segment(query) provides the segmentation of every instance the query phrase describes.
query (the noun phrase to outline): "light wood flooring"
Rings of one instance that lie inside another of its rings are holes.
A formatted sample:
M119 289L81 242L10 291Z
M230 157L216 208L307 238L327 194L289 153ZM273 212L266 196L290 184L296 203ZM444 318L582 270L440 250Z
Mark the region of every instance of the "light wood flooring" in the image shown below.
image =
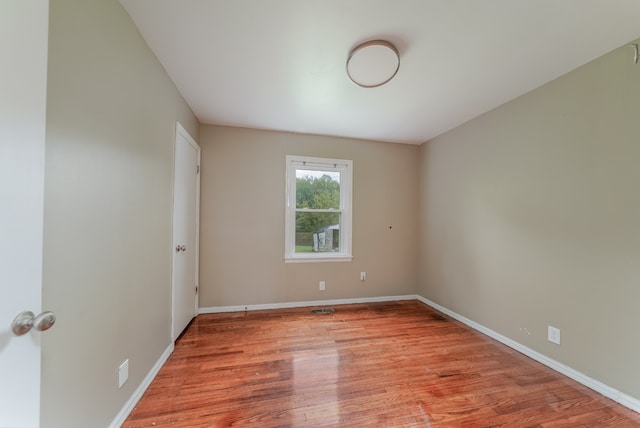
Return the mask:
M612 401L417 301L397 302L334 306L335 314L316 315L308 308L202 315L198 316L178 341L174 352L124 424L123 428L158 427L181 427L200 428L240 426L268 427L640 427L640 415Z

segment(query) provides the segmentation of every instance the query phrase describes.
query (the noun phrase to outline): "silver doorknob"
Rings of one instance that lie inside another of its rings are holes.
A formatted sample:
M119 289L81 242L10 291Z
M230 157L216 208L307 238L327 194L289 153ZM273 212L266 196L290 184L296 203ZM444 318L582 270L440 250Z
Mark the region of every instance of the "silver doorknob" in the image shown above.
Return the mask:
M19 336L23 335L30 331L33 328L38 331L45 331L51 328L54 324L56 320L55 314L50 311L46 311L36 316L30 311L23 311L14 318L12 325L12 331L14 335Z
M54 313L50 311L46 311L36 316L33 322L33 328L37 330L42 332L47 330L51 328L55 324L56 318Z

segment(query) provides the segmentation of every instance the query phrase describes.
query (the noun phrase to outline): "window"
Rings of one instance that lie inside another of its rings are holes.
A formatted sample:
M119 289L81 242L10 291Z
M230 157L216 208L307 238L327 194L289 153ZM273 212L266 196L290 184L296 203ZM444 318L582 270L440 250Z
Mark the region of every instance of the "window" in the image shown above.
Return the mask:
M351 261L351 216L352 160L346 160L293 156L286 156L286 210L285 241L285 262Z

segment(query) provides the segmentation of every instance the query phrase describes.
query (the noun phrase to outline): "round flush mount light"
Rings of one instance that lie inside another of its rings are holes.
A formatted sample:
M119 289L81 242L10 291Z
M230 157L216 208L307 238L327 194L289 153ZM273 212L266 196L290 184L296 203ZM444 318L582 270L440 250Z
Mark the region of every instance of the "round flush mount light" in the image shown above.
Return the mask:
M346 69L349 78L356 84L365 88L372 88L382 86L391 80L396 74L399 68L400 63L398 49L391 43L384 40L372 40L361 44L355 47L351 52L347 60Z

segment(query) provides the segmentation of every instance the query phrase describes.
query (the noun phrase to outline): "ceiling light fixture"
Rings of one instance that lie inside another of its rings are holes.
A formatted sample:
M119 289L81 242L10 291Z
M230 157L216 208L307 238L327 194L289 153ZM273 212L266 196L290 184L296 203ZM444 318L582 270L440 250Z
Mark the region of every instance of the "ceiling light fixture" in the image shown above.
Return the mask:
M396 75L400 64L399 53L396 47L390 42L383 40L371 40L363 43L357 46L351 51L346 64L346 70L349 77L355 84L365 88L373 88L381 86L387 83Z

